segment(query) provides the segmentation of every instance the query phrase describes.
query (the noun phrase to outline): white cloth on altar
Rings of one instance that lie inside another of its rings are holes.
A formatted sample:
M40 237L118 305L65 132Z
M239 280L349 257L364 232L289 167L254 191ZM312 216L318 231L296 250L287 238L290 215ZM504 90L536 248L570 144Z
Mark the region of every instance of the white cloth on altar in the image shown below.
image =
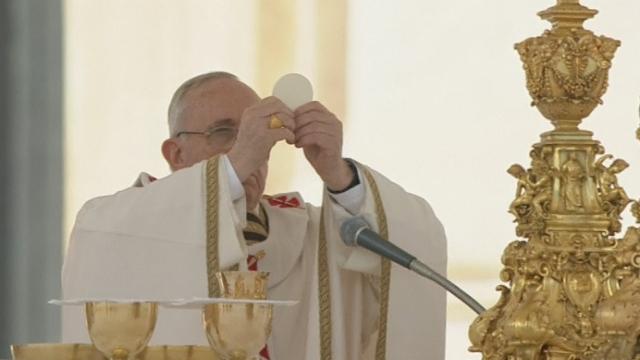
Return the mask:
M112 195L90 200L79 212L71 238L63 270L63 297L68 298L153 298L161 300L207 296L206 244L206 161L156 181L140 181L141 187L133 187ZM223 268L245 262L246 256L264 250L266 255L259 263L259 270L271 272L268 298L301 301L296 307L277 307L274 314L273 332L268 344L272 360L319 359L317 251L321 209L302 202L298 194L283 194L285 201L296 198L300 206L285 207L262 200L268 215L270 232L267 240L247 247L241 233L245 223L245 200L232 195L228 164L225 160L220 162L219 219L220 263ZM331 286L333 359L370 359L376 343L379 305L376 287L380 264L378 257L364 250L345 247L339 237L339 225L353 213L363 215L376 228L375 203L368 182L361 177L364 199L358 211L348 212L326 193L325 198ZM446 306L444 290L395 265L392 269L387 338L387 359L444 359ZM382 196L389 226L390 241L411 252L442 274L446 272L446 242L443 229L427 202L408 193L379 174L373 172ZM162 308L151 344L206 344L199 311ZM81 307L66 307L63 312L63 342L88 342Z

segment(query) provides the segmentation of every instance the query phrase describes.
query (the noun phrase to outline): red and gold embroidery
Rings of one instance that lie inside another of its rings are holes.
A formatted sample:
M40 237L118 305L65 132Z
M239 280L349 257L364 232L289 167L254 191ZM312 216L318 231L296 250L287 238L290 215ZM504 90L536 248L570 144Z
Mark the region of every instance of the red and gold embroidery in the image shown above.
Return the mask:
M268 203L272 206L283 208L296 208L300 207L301 203L299 199L297 197L293 196L289 197L286 195L280 195L282 196L272 197L268 198Z

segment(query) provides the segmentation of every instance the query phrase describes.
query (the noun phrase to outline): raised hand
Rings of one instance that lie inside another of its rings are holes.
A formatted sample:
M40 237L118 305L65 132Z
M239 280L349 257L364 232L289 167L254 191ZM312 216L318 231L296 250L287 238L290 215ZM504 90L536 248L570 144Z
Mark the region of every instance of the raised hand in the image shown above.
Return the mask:
M268 97L248 108L243 112L238 130L237 139L227 155L240 181L244 183L250 175L255 173L262 166L266 164L269 158L271 150L278 141L285 140L291 144L295 141L294 131L296 126L294 119L294 113L276 97ZM274 129L269 127L272 115L277 116L283 123L285 127Z
M355 175L342 156L343 131L341 122L334 114L330 112L319 102L314 101L303 105L296 109L294 113L295 119L295 146L303 149L306 158L330 190L339 191L349 186Z

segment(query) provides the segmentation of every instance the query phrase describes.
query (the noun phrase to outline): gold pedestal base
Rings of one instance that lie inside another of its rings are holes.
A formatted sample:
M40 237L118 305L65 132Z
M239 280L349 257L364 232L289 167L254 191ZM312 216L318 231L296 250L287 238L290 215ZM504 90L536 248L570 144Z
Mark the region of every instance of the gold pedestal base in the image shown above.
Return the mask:
M44 344L34 344L14 345L11 347L12 355L12 360L107 360L92 344ZM218 358L213 350L207 346L200 346L187 345L183 346L148 346L142 353L137 356L137 360L217 360Z

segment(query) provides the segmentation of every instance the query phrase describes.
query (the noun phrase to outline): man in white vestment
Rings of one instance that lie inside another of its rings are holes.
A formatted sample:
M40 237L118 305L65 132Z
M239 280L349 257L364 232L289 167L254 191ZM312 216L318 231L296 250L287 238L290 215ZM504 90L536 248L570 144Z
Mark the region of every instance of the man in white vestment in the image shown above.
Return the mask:
M276 97L259 98L253 90L229 73L217 72L201 75L184 83L174 94L169 109L170 137L162 145L162 152L173 173L158 180L143 172L131 188L88 201L78 213L63 267L63 294L65 298L153 299L162 300L210 296L211 271L235 267L270 272L268 299L300 301L295 307L275 307L272 334L261 356L271 360L306 359L444 359L446 303L443 289L363 249L344 246L338 232L343 220L362 214L377 232L443 274L446 270L446 243L444 231L429 205L365 165L342 158L342 123L319 102L311 102L292 110ZM301 150L325 185L321 208L305 203L298 193L263 196L270 152L275 143L283 140ZM161 308L151 344L207 344L199 310ZM63 342L89 342L81 306L63 309ZM212 268L212 258L220 269ZM262 226L256 231L254 221ZM395 155L402 162L402 154Z

